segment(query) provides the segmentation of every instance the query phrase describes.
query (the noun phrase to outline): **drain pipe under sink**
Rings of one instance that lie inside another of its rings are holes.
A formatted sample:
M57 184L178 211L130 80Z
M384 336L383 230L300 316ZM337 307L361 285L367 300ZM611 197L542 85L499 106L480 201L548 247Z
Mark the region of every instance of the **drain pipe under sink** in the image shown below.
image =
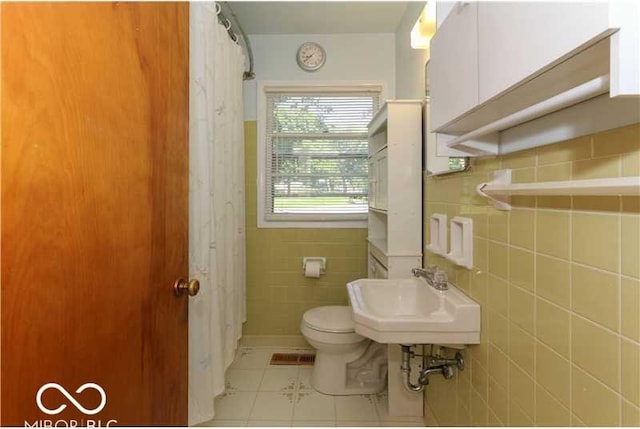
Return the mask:
M413 345L401 345L402 351L402 359L401 370L403 377L403 384L408 391L416 393L422 392L429 383L429 376L433 374L440 374L446 379L451 379L454 375L454 370L453 366L455 365L459 371L464 370L464 361L463 357L459 352L451 359L441 357L439 351L433 356L433 344L429 355L423 353L423 367L419 374L418 385L411 383L411 358L417 355L411 349Z
M411 382L411 363L410 361L413 354L411 350L412 346L406 345L401 345L402 351L402 358L401 371L403 375L403 383L406 389L411 392L417 393L422 392L425 388L425 384L421 384L415 385Z

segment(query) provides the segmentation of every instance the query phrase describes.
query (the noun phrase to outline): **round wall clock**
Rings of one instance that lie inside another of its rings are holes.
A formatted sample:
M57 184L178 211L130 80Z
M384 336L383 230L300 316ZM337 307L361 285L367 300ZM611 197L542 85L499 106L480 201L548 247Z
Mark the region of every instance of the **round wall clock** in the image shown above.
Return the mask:
M319 69L324 65L326 58L326 52L320 45L314 42L305 42L299 48L296 57L298 65L305 71L315 71Z

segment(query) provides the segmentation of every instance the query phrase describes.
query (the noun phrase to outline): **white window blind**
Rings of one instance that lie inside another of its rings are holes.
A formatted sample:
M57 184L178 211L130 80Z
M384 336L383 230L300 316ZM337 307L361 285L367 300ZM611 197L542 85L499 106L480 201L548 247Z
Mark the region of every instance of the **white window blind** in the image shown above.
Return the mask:
M368 161L367 125L378 108L380 92L375 90L342 92L333 90L317 92L266 91L266 117L265 214L266 220L307 219L344 219L361 217L367 211Z

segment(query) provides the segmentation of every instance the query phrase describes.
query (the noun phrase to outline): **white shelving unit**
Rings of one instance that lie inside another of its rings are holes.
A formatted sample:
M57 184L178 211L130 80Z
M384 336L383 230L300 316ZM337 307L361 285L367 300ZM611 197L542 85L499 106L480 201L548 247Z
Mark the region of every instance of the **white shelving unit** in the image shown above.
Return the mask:
M368 220L369 278L409 278L411 268L422 266L422 132L423 102L419 100L388 100L369 123L369 205ZM403 416L423 416L423 395L408 392L402 384L401 361L401 349L399 345L388 345L388 407L390 415ZM418 367L412 364L413 370L418 371Z
M381 273L379 269L374 270L376 262L384 267L389 278L405 278L409 276L411 268L422 266L422 114L423 102L419 100L388 100L372 119L369 126L369 214L368 218L369 264L369 277L380 277Z

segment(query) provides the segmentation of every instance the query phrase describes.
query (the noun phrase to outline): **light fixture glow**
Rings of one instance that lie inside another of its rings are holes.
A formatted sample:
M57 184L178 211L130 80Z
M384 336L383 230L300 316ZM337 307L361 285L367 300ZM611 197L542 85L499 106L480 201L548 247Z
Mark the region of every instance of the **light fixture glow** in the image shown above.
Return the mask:
M436 29L436 0L428 0L413 28L411 32L411 47L415 49L429 49L431 39L435 33Z

